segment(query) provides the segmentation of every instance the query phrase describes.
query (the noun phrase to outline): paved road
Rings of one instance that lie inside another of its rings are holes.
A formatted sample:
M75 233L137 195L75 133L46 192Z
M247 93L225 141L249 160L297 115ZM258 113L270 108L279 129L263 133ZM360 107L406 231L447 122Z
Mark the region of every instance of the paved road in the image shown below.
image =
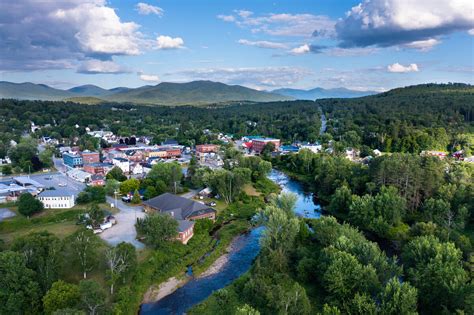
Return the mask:
M197 195L200 190L194 189L196 190L190 190L186 193L185 193L180 196L188 199L192 199L195 195Z
M117 208L121 211L115 215L116 221L117 219L117 224L98 235L108 243L114 246L121 242L127 242L132 244L137 248L143 248L144 244L136 240L137 232L136 234L135 223L137 218L144 218L146 214L141 210L143 210L141 206L131 206L123 202L119 199L117 199ZM107 202L116 204L113 197L107 197Z

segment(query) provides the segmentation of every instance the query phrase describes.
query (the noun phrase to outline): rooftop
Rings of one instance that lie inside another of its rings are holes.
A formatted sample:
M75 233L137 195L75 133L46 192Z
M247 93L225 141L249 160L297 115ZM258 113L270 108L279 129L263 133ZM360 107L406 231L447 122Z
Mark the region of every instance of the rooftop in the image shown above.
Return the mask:
M182 220L186 219L191 216L201 215L207 213L216 211L215 210L201 203L182 197L169 193L165 193L161 195L151 199L144 202L144 204L148 206L163 212L167 212L171 214L174 218L178 220Z
M40 197L67 197L75 195L73 194L75 193L70 190L65 188L58 188L60 189L49 190L45 190L38 195Z

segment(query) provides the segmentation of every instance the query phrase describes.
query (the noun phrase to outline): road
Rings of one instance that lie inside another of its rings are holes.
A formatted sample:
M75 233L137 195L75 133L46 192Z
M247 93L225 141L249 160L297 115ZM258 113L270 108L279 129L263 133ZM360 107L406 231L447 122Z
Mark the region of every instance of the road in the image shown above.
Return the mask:
M118 223L111 228L106 230L99 235L101 238L111 245L115 246L121 242L126 242L130 243L139 249L143 248L144 244L136 240L137 232L136 234L135 223L137 218L144 218L146 214L143 212L143 208L140 206L131 206L128 204L123 202L117 197L117 208L121 211L114 215ZM112 204L116 204L114 198L108 196L106 201Z

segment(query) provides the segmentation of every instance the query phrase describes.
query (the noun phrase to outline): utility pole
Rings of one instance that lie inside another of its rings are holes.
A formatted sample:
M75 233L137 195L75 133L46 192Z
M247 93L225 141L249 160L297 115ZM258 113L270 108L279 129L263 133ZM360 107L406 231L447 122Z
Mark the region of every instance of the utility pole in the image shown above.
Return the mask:
M115 204L115 208L117 208L117 193L118 193L116 189L114 191Z

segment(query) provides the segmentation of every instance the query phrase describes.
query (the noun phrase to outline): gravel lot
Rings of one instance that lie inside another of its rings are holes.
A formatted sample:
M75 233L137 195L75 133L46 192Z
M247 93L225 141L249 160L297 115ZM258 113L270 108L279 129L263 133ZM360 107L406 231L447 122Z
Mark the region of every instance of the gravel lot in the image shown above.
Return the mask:
M117 202L117 208L121 211L114 215L118 223L111 228L106 230L99 235L101 238L111 245L115 246L121 242L126 242L130 243L139 249L144 247L144 244L136 240L137 233L135 227L136 218L144 218L146 214L141 210L143 210L141 206L131 206L125 203L118 199ZM114 198L110 197L107 197L107 202L111 203L115 203Z

